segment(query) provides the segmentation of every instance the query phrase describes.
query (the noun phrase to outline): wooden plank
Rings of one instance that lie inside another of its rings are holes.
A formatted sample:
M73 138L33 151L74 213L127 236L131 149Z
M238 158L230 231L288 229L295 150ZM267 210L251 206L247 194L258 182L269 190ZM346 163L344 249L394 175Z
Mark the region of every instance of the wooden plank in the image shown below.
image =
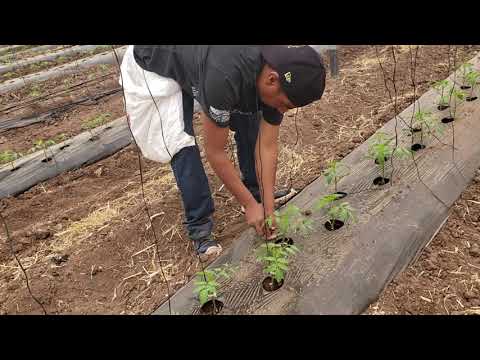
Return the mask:
M223 314L359 314L371 303L394 277L408 265L444 222L450 207L466 187L480 165L480 100L459 106L456 122L445 124L446 131L440 140L451 145L453 125L455 126L455 164L452 160L452 146L443 146L433 139L429 141L427 148L415 154L415 158L421 178L437 197L433 196L417 176L417 169L411 160L396 161L393 177L389 168L388 172L393 181L387 185L380 187L372 185L373 179L380 174L372 160L366 159L367 142L362 144L341 161L351 169L349 175L340 181L339 190L351 193L342 201L348 201L357 212L358 222L333 232L328 231L323 227L327 219L324 212L314 212L311 217L314 221L314 232L309 236L295 238L295 242L303 251L293 260L283 286L277 291L268 293L260 286L264 277L261 266L255 261L254 251L263 241L255 237L254 231L250 229L241 234L234 242L232 247L211 264L211 268L226 263L237 265L239 269L232 278L222 284L224 303ZM193 293L193 282L189 282L171 298L172 311L182 314L197 314L199 310L197 301ZM305 209L311 209L315 201L333 190L326 187L323 180L319 178L304 189L290 203ZM412 142L404 130L406 126L396 117L378 131L394 135L396 125L400 144L408 147ZM431 111L440 117L449 111L439 112L434 103L438 95L431 89L419 99L422 109ZM414 112L413 104L399 115L408 121ZM168 305L166 301L154 314L168 314ZM479 69L479 55L471 61Z

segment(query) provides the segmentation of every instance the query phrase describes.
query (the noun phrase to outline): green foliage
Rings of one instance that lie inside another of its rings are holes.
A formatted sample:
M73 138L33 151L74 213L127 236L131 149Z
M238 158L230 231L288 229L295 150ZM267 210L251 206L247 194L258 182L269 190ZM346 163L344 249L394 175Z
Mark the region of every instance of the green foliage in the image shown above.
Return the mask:
M345 225L349 220L356 221L354 210L349 204L348 202L342 202L341 204L333 206L328 210L327 214L329 218L329 222L333 228L334 221L337 220L343 221Z
M201 271L196 274L195 286L194 293L197 293L199 298L200 304L203 305L210 300L216 299L218 295L218 289L219 285L218 282L220 278L229 279L235 270L234 268L227 264L223 266L218 268L214 268L207 270Z
M465 63L461 65L460 68L462 78L464 85L466 82L466 78L468 73L472 71L473 65L474 64L469 63Z
M451 84L449 80L444 79L436 82L433 84L433 88L438 92L440 96L438 101L438 105L441 106L448 106L449 104L449 99L448 92L446 91L449 86L451 86Z
M366 157L375 161L375 162L380 169L383 177L385 177L385 164L387 160L393 156L400 158L404 158L410 154L410 150L402 147L396 147L396 148L392 145L393 137L389 138L387 134L379 132L375 134L372 140L369 144Z
M281 282L285 278L285 274L289 267L289 258L299 252L299 249L294 245L283 243L275 244L277 243L266 243L261 245L257 253L257 259L264 264L264 272L274 278L277 282Z
M95 116L94 116L86 120L82 123L82 129L86 130L90 130L102 125L104 125L111 116L111 114L109 113L105 113Z
M102 74L105 74L110 68L111 67L107 64L101 64L100 63L99 68Z
M329 185L334 184L335 193L336 191L337 193L337 183L344 177L348 175L348 167L342 163L335 160L331 160L327 165L327 167L324 171L323 174L325 178L326 183Z
M473 70L466 74L465 79L466 83L470 86L471 86L471 93L473 93L473 91L478 85L478 81L480 77L480 72L478 72Z
M34 85L30 88L31 90L29 96L33 97L37 97L41 95L42 93L41 89L39 85Z
M320 210L327 207L328 208L332 206L334 202L335 201L340 198L340 195L338 194L329 194L324 196L317 201L314 206L314 210Z
M420 128L422 133L422 139L427 135L437 135L435 134L443 135L444 129L430 111L422 111L420 110L415 113L414 118L415 120L413 124L413 128Z
M24 155L11 150L4 150L6 151L0 152L0 164L10 163L12 167L13 170L14 168L14 161Z
M63 141L66 139L66 135L62 133L50 139L38 139L33 143L33 147L29 149L29 153L30 153L41 150L44 152L45 159L49 158L48 157L47 153L47 149L51 146ZM54 159L53 152L52 154L52 155Z
M298 234L304 235L312 230L312 221L309 219L303 216L299 208L293 204L289 204L283 211L275 211L274 214L277 232L277 235L281 237L286 237L289 235ZM273 224L272 218L268 217L266 220L267 225L271 228Z

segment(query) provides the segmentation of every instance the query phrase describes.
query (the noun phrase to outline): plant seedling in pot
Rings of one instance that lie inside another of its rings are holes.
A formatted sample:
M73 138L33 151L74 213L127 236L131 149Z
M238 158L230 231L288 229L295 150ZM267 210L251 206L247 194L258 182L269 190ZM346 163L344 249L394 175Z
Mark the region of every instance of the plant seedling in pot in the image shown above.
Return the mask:
M437 109L441 111L447 109L449 106L449 98L448 94L447 89L450 85L449 81L445 79L446 80L441 80L436 82L433 84L433 88L438 92L439 96L439 98L437 102Z
M332 206L327 213L329 220L325 224L326 229L330 231L336 230L340 228L350 220L356 221L354 210L351 207L348 202L344 202L340 204Z
M335 194L339 194L341 199L347 195L345 192L339 192L337 187L338 183L341 179L349 174L349 170L347 166L342 163L335 160L331 160L327 165L327 167L323 173L325 180L328 185L334 184L334 188Z
M391 144L394 138L389 138L386 133L378 132L373 138L369 144L366 157L375 161L375 164L380 168L381 176L374 179L373 183L376 185L384 185L388 183L390 179L386 177L385 168L386 162L390 157L395 156L401 158L406 157L406 155L411 153L407 149L400 147L394 148Z
M469 63L465 63L460 66L462 80L462 84L460 87L462 90L469 89L469 85L467 83L467 74L472 71L473 65L474 64Z
M446 117L441 120L442 123L448 123L454 121L456 112L458 105L462 104L466 99L466 96L464 92L458 89L454 86L452 86L449 90L449 106L450 104L449 111L449 117Z
M263 284L264 289L268 291L272 291L276 290L282 286L285 278L285 275L289 268L289 258L299 252L299 249L294 245L283 242L281 243L266 243L261 245L257 253L257 260L263 263L264 267L263 271L268 276L264 279Z
M474 91L477 86L478 88L478 81L480 77L480 73L476 71L472 70L466 76L466 81L467 83L470 87L470 94L466 99L466 101L472 101L477 99L476 95L475 97L474 95Z
M431 112L427 111L418 110L414 116L413 129L419 129L420 138L419 142L414 144L414 138L412 135L412 142L411 151L417 151L426 147L424 143L425 138L430 135L432 136L438 134L440 135L443 134L443 128L432 114Z
M218 291L219 285L219 280L222 278L229 279L236 269L227 264L226 264L218 268L206 269L197 273L196 276L194 293L198 294L198 298L201 306L202 312L210 314L217 314L223 307L223 303L218 299L219 295Z
M295 234L305 235L312 230L312 221L304 216L299 208L293 204L289 204L283 211L275 211L274 213L276 228L276 243L284 243L293 244L292 236L297 235ZM273 225L272 217L267 217L266 222L270 229Z
M11 150L6 150L2 152L0 152L0 164L3 164L8 163L11 165L12 169L12 171L16 170L14 162L16 162L14 161L24 155L21 154Z

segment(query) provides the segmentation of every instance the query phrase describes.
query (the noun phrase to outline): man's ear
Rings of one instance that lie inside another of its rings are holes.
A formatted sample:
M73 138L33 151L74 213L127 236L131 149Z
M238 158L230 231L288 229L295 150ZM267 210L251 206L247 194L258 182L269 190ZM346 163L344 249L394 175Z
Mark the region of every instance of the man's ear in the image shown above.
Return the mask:
M279 82L279 75L276 71L272 70L268 73L267 78L267 85L271 86Z

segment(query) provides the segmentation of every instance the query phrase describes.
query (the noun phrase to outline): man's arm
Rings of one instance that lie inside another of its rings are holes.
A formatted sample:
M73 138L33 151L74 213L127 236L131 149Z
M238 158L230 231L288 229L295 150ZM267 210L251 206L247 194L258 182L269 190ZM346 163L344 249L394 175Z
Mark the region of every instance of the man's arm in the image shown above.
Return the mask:
M260 192L262 197L262 201L265 207L265 212L267 217L273 214L274 210L274 188L276 179L276 175L278 155L278 146L279 126L270 124L263 119L262 118L260 125L256 145L255 154L257 177L260 188Z
M264 215L262 206L257 202L250 192L245 186L241 180L232 163L228 157L225 148L227 142L229 129L227 126L223 128L218 126L202 112L200 116L204 131L204 141L206 156L208 161L217 175L222 180L226 187L236 198L245 209L245 214L247 222L250 226L255 226L257 233L262 234L263 230Z

